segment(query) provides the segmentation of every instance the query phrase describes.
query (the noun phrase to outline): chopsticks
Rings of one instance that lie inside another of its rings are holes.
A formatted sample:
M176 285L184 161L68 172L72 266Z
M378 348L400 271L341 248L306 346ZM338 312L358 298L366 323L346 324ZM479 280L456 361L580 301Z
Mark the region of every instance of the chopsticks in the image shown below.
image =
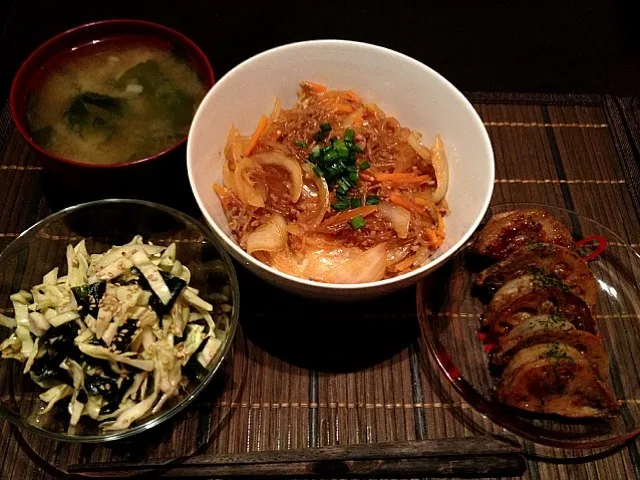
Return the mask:
M241 476L254 477L316 477L330 478L353 477L365 478L374 477L485 477L520 476L526 471L526 464L518 448L489 437L475 436L448 439L401 442L329 446L305 449L233 454L206 454L193 456L180 463L173 460L152 460L145 463L108 462L70 465L67 471L75 473L91 473L91 477L112 477L125 472L159 469L156 478L225 478Z

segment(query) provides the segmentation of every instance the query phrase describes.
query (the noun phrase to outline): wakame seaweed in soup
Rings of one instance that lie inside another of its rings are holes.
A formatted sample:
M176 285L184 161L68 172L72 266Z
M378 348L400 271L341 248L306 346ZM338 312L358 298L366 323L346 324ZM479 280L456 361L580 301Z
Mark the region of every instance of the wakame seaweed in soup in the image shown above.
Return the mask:
M192 65L168 49L152 43L144 43L130 39L104 41L82 47L53 59L45 66L30 95L27 111L27 121L31 137L40 146L55 155L73 161L90 164L117 164L144 158L169 148L186 135L195 112L206 91L206 86Z

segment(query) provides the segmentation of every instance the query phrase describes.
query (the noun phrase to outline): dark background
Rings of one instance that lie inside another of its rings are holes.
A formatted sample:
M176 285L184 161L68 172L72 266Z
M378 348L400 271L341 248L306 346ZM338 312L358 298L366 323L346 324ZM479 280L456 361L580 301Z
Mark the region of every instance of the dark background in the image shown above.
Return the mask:
M640 35L630 2L618 0L558 0L554 1L496 0L365 1L361 0L321 1L217 0L0 0L0 22L4 27L0 50L2 69L0 88L7 95L10 81L20 62L39 44L60 31L89 21L110 18L139 18L162 23L182 31L199 44L210 58L218 78L235 65L255 53L288 42L321 38L342 38L376 43L408 54L436 69L464 91L611 93L621 95L633 95L640 92Z

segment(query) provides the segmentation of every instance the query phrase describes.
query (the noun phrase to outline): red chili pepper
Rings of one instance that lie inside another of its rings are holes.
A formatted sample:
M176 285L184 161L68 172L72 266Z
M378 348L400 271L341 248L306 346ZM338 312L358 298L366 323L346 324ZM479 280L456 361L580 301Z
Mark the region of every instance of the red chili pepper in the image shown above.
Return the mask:
M486 344L484 347L484 352L488 352L487 353L491 351L495 345L493 344Z
M440 352L440 358L444 365L443 365L446 370L451 378L456 379L460 378L460 373L458 369L454 364L449 354L445 352Z
M592 243L596 243L598 246L587 255L581 258L586 262L592 260L602 254L605 250L607 246L607 242L606 238L600 235L592 235L582 239L575 244L578 249L583 246Z
M448 371L451 377L455 379L457 379L460 377L460 373L458 369L454 366L453 365L449 367Z

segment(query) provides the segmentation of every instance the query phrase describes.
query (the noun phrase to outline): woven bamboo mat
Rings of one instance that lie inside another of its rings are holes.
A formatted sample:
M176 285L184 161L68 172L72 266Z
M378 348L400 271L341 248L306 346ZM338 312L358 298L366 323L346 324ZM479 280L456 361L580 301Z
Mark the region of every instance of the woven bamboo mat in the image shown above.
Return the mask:
M442 438L473 435L475 430L461 419L469 415L490 434L502 432L472 412L440 379L419 345L415 308L415 287L367 304L333 305L310 302L276 291L239 268L242 289L241 322L244 334L236 339L235 353L223 376L196 404L172 423L120 445L71 446L18 434L5 422L0 423L0 470L2 479L50 479L56 470L72 463L188 455L200 447L214 454L312 447L322 445ZM637 247L640 240L640 173L637 162L640 145L640 106L635 99L566 95L469 94L485 123L494 145L497 171L493 202L539 202L570 209L590 217L619 233L624 240ZM14 127L6 107L0 118L0 249L4 247L25 228L62 206L82 198L74 195L73 186L59 187L40 167ZM566 459L573 454L525 443L525 451L538 457L529 461L525 479L640 477L640 453L637 441L612 452L591 452L593 457ZM170 198L157 198L152 199L174 204L190 213L195 213L188 191Z

